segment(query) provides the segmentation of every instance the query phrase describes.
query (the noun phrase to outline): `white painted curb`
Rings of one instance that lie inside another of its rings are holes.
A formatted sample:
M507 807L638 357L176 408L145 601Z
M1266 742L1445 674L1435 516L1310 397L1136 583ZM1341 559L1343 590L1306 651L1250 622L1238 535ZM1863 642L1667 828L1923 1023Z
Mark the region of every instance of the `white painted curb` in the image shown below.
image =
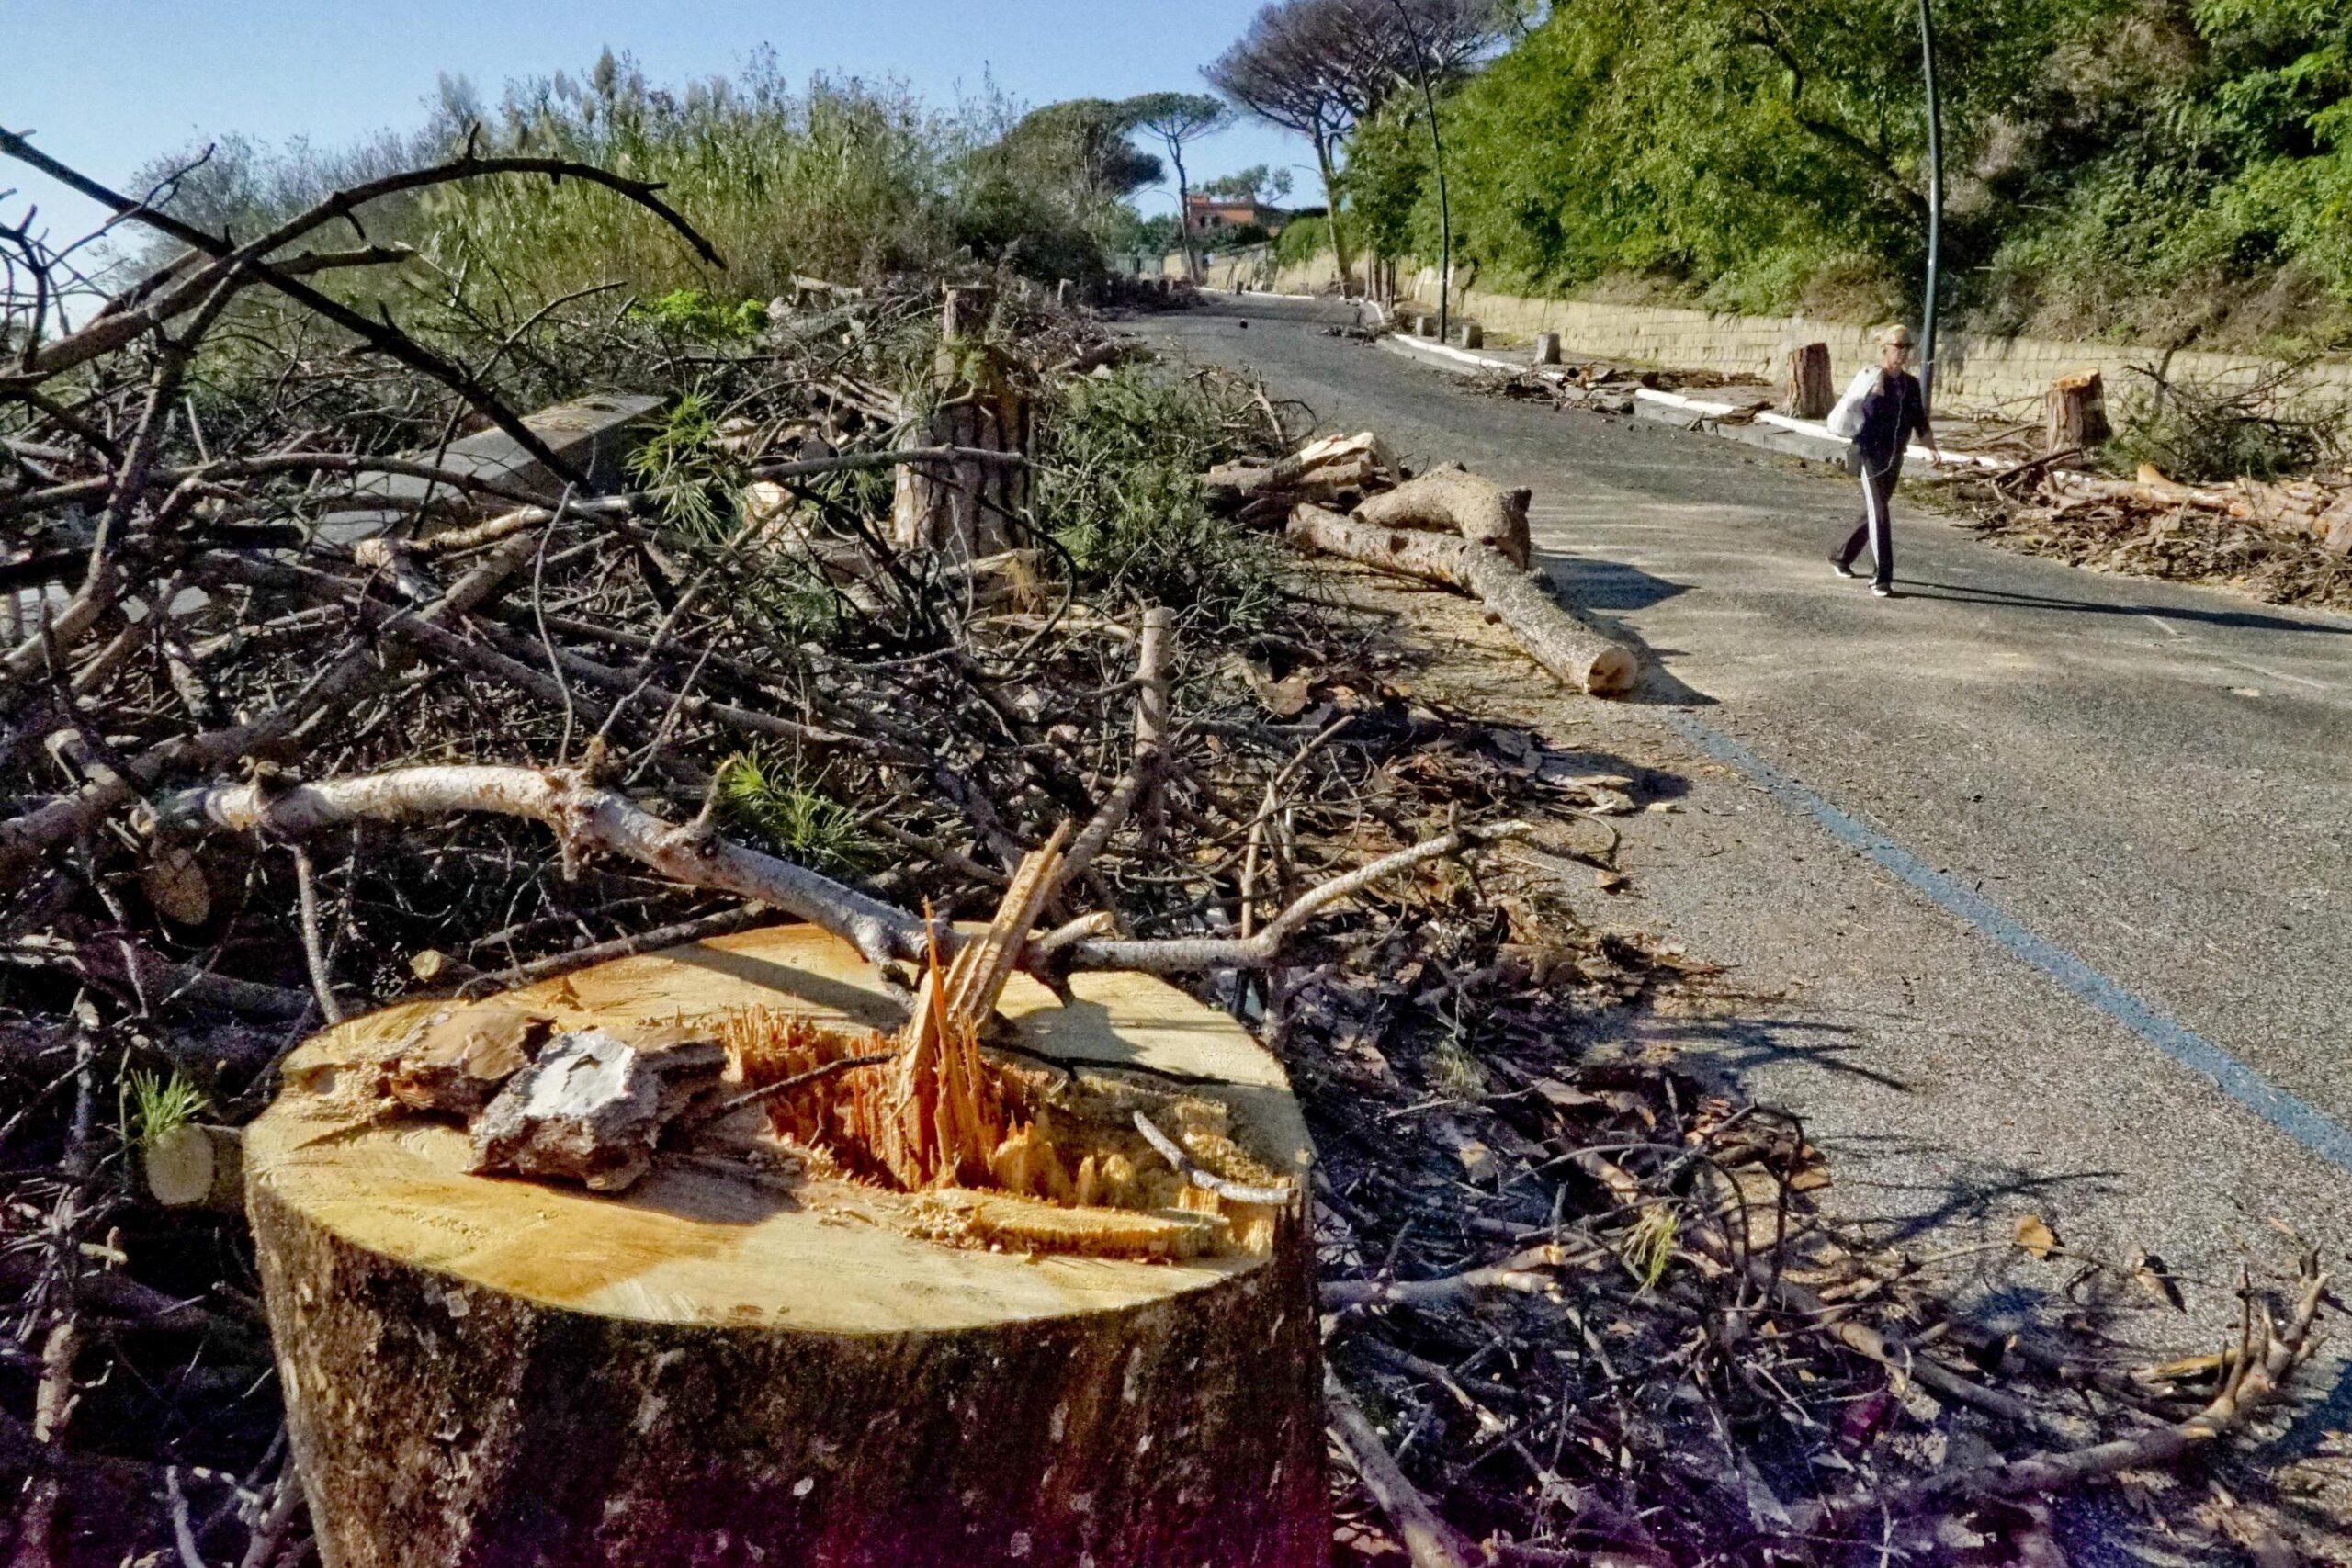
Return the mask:
M1534 367L1434 342L1404 335L1389 335L1376 341L1392 351L1433 355L1466 368L1532 372L1546 379L1566 382L1565 373L1544 367ZM1835 451L1821 460L1840 461L1852 444L1833 433L1821 422L1802 420L1768 411L1753 416L1752 423L1768 425L1824 443ZM1641 387L1633 393L1635 399L1686 412L1695 419L1719 419L1736 411L1736 406ZM1975 454L1955 453L1945 456L1946 466L1968 465L1997 469L2010 466L2004 459ZM1924 462L1931 459L1926 448L1915 445L1907 447L1905 456Z

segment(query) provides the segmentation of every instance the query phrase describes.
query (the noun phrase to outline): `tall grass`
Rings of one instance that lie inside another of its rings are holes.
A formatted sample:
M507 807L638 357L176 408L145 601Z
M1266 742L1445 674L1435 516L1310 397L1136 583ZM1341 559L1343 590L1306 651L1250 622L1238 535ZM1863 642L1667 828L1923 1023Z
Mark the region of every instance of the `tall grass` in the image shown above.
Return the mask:
M674 89L651 83L630 58L607 51L583 74L563 73L511 83L492 105L461 81L446 80L424 126L329 151L299 140L276 150L234 134L215 139L200 162L194 151L157 160L139 176L147 185L167 178L170 209L212 229L249 234L346 186L461 150L569 157L663 185L662 197L711 241L728 264L722 272L703 264L659 219L605 189L518 175L464 182L370 205L369 236L417 245L438 277L528 305L616 281L648 301L690 290L730 306L783 293L799 274L848 283L941 263L966 250L1043 275L1073 276L1099 269L1105 203L1092 197L1080 151L1011 133L1023 121L1016 106L990 96L935 110L899 85L820 75L796 88L763 50L732 78L708 77Z
M786 288L797 273L849 280L935 261L953 247L952 164L963 142L959 128L899 89L820 76L800 93L785 84L771 55L757 58L735 80L702 80L677 93L652 86L633 63L607 53L582 80L562 73L509 86L485 137L492 145L588 161L631 176L663 182L663 197L704 231L729 264L718 281L655 218L597 189L526 180L477 181L436 190L425 204L432 246L446 269L488 264L527 293L544 298L608 278L622 278L648 297L695 286L739 299L764 299Z

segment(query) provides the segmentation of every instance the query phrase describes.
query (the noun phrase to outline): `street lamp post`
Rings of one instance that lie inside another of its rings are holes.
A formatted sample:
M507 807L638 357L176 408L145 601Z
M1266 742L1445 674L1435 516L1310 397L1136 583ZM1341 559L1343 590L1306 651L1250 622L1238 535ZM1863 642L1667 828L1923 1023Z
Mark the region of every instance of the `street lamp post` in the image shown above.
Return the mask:
M1938 298L1943 185L1940 141L1940 108L1937 84L1935 39L1930 0L1918 0L1918 17L1923 55L1929 182L1928 246L1921 337L1921 378L1923 398L1931 408L1937 361Z

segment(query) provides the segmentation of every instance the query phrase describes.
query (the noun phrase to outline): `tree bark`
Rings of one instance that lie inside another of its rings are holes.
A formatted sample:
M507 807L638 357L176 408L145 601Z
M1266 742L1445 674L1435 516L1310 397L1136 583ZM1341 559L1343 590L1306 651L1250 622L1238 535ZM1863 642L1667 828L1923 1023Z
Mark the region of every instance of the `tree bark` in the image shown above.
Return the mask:
M1313 139L1319 171L1326 193L1328 223L1342 299L1350 297L1353 292L1351 259L1346 248L1340 219L1340 196L1336 185L1336 172L1330 153L1330 138L1319 129Z
M1826 343L1811 343L1789 348L1783 364L1779 401L1781 412L1797 418L1815 420L1826 417L1836 403L1836 393L1832 382L1830 355Z
M463 1130L372 1108L368 1088L432 1003L398 1007L327 1031L289 1058L281 1098L248 1132L248 1198L299 1465L327 1568L491 1568L521 1562L643 1567L765 1562L833 1568L918 1562L1305 1567L1329 1560L1319 1362L1306 1203L1307 1142L1279 1066L1230 1021L1157 982L1116 974L1077 976L1069 1007L1023 976L1002 997L1007 1042L1048 1056L1151 1067L1228 1108L1234 1139L1291 1180L1253 1252L1151 1264L1126 1258L955 1247L886 1223L907 1195L811 1170L755 1179L704 1156L665 1155L626 1199L469 1174ZM855 952L803 926L755 931L582 970L507 998L570 1030L777 1008L847 1029L888 1014Z
M1507 491L1496 482L1448 464L1363 501L1353 512L1358 521L1384 527L1404 526L1442 529L1457 533L1468 543L1494 548L1522 571L1530 568L1532 548L1528 513L1532 492L1524 488Z
M1641 673L1642 660L1633 650L1577 618L1528 575L1491 549L1431 534L1382 528L1351 521L1319 506L1301 505L1293 511L1287 532L1294 541L1387 573L1434 582L1476 595L1511 633L1528 655L1564 682L1597 696L1616 695L1630 690Z
M2045 446L2046 452L2089 451L2105 443L2113 434L2104 407L2102 373L2093 370L2061 378L2052 385L2047 398L2048 420Z

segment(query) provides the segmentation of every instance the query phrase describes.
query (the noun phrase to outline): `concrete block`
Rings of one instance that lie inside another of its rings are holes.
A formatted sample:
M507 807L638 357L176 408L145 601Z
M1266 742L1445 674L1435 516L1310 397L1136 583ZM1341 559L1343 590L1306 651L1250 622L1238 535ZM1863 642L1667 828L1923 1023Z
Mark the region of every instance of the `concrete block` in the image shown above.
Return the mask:
M558 457L586 475L592 493L622 488L624 464L648 416L660 407L661 399L641 394L608 393L592 395L526 416L525 423ZM560 499L565 482L502 431L493 428L462 438L438 456L439 467L530 494L550 506ZM411 519L413 506L375 508L363 505L322 518L321 536L341 544L353 543ZM360 496L379 495L402 502L422 502L435 491L448 498L447 488L409 474L364 476L353 488ZM514 503L502 499L458 497L451 503L476 513L496 512ZM430 452L409 455L432 461Z
M1555 332L1543 332L1536 336L1533 343L1533 363L1540 365L1558 365L1561 361L1561 335Z
M1484 346L1483 330L1477 322L1464 322L1460 328L1457 340L1461 347L1475 350Z

